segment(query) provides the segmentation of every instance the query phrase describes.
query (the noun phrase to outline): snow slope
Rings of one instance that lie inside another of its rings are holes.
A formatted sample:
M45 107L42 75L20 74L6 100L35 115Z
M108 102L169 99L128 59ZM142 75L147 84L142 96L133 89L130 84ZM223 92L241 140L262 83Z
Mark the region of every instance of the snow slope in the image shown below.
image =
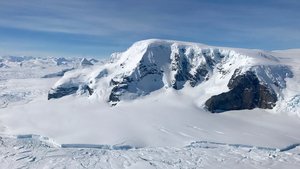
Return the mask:
M277 111L282 112L284 112L293 115L298 115L300 118L300 49L291 49L289 50L273 51L272 54L280 59L280 62L286 65L289 65L294 74L294 78L292 79L288 79L287 82L287 88L283 91L284 93L284 100L278 104L277 108L276 106Z
M120 103L118 106L112 107L108 105L105 102L101 103L87 97L70 96L62 99L48 101L45 99L33 102L29 104L10 107L0 110L0 116L2 127L2 133L7 134L38 134L50 137L59 143L90 144L106 144L110 145L119 144L126 144L135 147L162 146L171 146L180 147L188 144L191 142L201 140L230 143L250 144L259 146L276 147L280 148L290 144L300 142L300 134L296 129L300 126L299 118L290 117L285 114L272 114L260 109L240 111L234 111L221 114L212 114L206 111L201 110L192 103L192 98L186 97L179 92L170 92L163 95L156 93L148 97L134 101Z

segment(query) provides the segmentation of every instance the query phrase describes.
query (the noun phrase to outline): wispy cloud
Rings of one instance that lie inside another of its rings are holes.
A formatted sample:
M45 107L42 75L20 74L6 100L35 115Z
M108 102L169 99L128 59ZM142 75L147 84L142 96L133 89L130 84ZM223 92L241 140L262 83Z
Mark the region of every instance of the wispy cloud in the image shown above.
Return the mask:
M109 35L113 34L117 31L122 32L130 31L134 30L138 32L141 31L151 31L151 27L140 22L134 19L120 16L108 15L113 11L108 11L100 6L96 8L93 3L87 3L87 1L62 1L55 1L57 0L49 1L36 1L38 0L20 1L17 2L12 0L13 1L8 1L0 2L1 15L0 24L1 26L25 29L31 30L53 32L78 34L99 35ZM7 17L4 15L10 15Z
M216 45L257 48L273 49L278 47L287 48L300 47L300 12L298 12L300 5L299 0L267 0L263 1L255 0L246 1L236 0L221 1L199 0L188 0L184 1L180 0L167 1L157 0L146 1L134 0L100 0L29 0L23 1L11 0L9 1L0 1L0 29L3 28L7 32L0 32L0 38L13 41L13 39L20 40L19 36L33 46L44 43L50 47L47 50L57 50L57 52L66 53L71 52L66 49L59 48L57 44L71 48L75 46L81 48L83 52L92 53L100 52L96 45L101 45L106 54L114 48L119 49L124 49L134 41L147 38L165 38L201 42ZM30 36L26 36L26 31L30 31ZM11 43L15 43L21 46L20 42L16 41ZM67 39L60 38L67 36ZM45 50L43 46L40 50ZM80 50L75 50L72 52L77 52ZM83 39L86 43L82 43Z

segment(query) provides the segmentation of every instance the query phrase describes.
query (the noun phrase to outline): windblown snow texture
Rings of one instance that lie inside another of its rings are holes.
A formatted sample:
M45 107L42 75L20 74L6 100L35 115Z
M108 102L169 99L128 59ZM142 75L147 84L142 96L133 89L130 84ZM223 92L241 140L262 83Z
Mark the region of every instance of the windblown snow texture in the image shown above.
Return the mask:
M123 146L89 145L60 145L47 138L39 136L27 136L18 137L1 137L0 158L0 168L42 168L46 167L55 168L75 168L82 169L87 168L92 169L100 168L111 169L115 168L122 169L146 168L153 169L199 168L265 168L271 167L275 169L287 168L292 169L297 169L299 166L299 157L300 150L299 145L292 145L282 150L274 148L262 147L257 147L249 145L229 144L214 142L202 141L194 142L184 147L178 148L167 147L153 148L127 148Z

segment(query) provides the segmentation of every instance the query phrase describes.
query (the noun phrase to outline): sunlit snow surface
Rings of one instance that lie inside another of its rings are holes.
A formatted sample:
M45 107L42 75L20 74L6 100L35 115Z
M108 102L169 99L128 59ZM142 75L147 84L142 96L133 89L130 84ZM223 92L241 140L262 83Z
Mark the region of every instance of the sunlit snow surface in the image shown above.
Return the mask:
M67 168L112 169L171 169L212 168L238 168L257 169L272 168L280 169L284 168L295 169L299 168L300 159L299 155L300 149L296 144L281 150L274 148L250 146L249 145L229 144L203 141L199 142L195 142L180 148L168 147L149 147L143 148L117 147L108 147L104 145L92 148L85 148L89 145L77 145L76 149L66 146L62 148L47 139L36 136L28 136L18 137L1 137L0 142L0 164L1 168Z
M80 61L67 62L62 59L30 59L20 68L19 62L4 60L0 69L1 73L0 78L0 131L1 135L0 144L0 168L134 168L293 168L299 168L300 158L300 151L297 145L300 141L299 97L300 93L300 51L296 50L266 52L278 59L282 64L290 66L294 74L293 78L287 79L286 88L281 91L283 97L274 109L266 111L261 109L238 111L232 111L220 114L212 114L204 110L201 104L208 96L204 94L227 89L225 81L216 81L215 87L209 83L197 88L186 87L179 91L163 88L134 100L125 100L112 107L101 96L106 96L107 92L99 90L97 95L91 97L87 95L74 95L55 100L47 100L47 94L51 87L64 83L66 79L58 77L46 78L41 77L75 67L77 67L64 77L76 76L78 81L87 78L84 74L91 76L106 76L111 69L102 70L103 66L96 65L84 68L76 66ZM251 55L256 52L241 49L236 49Z

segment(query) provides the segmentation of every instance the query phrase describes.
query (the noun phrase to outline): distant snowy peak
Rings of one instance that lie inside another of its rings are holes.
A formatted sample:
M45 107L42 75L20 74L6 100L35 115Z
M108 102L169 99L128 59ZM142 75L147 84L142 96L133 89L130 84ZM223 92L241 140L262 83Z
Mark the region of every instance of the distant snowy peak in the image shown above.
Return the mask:
M80 66L84 67L87 66L92 66L93 64L93 63L85 58L82 58L80 62ZM92 61L94 61L93 59Z
M188 86L193 87L196 93L199 88L209 85L212 86L220 85L220 89L206 94L202 96L208 100L202 103L212 112L216 112L230 110L261 108L273 108L278 100L282 96L281 90L285 88L286 83L285 78L294 76L288 66L282 65L278 59L267 52L256 50L238 49L208 46L203 44L165 40L151 39L134 43L126 52L114 54L111 62L100 66L92 70L88 69L82 72L75 72L64 77L58 81L49 93L48 99L63 97L70 94L87 92L92 95L96 95L114 105L123 100L129 100L150 94L152 92L160 89L181 90Z
M9 68L9 66L8 66L4 63L0 63L0 68Z

